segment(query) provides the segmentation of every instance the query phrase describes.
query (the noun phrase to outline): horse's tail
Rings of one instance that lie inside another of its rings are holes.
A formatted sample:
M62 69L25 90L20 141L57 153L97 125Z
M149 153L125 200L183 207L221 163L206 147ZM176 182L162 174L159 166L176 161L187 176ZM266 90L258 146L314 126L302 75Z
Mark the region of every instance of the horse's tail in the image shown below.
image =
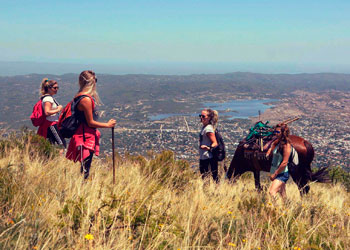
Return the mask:
M311 181L314 181L322 183L330 183L331 181L330 177L329 176L328 167L322 167L316 172L311 174Z
M307 169L306 171L307 173L310 177L310 181L313 181L323 183L327 183L331 181L329 177L328 171L328 167L324 167L318 170L317 172L313 173L312 174L311 167L311 163L314 157L314 150L312 146L308 141L304 141L304 144L307 150L307 156L305 160L306 161Z

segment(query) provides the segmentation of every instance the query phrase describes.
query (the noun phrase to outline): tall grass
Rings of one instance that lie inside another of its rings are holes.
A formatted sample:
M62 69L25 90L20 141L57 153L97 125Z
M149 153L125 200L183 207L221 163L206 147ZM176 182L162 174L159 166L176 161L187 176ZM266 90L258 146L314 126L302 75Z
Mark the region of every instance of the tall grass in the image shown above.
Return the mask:
M173 152L166 151L159 155L154 155L146 159L140 156L129 156L117 159L116 184L112 186L111 159L94 159L91 178L87 181L83 181L78 163L74 164L58 154L57 150L35 136L26 134L19 138L15 137L0 140L0 213L0 249L7 249L300 249L350 249L350 196L341 184L311 184L311 194L300 198L296 185L290 181L287 185L288 201L272 201L266 192L256 193L252 178L242 178L235 184L228 183L223 177L218 185L209 180L203 181L198 174L193 171L186 162L174 160ZM266 182L262 184L266 187L270 184Z

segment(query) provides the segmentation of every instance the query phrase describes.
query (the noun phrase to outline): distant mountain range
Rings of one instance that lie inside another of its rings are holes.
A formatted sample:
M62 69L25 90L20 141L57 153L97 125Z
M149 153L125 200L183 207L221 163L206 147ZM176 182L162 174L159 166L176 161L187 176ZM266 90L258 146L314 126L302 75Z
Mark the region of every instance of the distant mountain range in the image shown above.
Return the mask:
M321 73L317 74L264 74L240 72L221 74L166 75L117 75L97 74L98 80L98 90L104 104L103 109L108 112L114 107L132 105L141 100L146 101L150 111L157 105L164 103L164 112L176 112L180 107L169 103L169 100L180 100L184 103L188 102L193 105L204 100L215 100L239 93L243 93L247 96L262 98L267 96L277 98L281 95L287 95L296 90L305 90L311 92L331 90L350 91L350 74ZM8 126L15 128L25 124L29 124L28 118L34 104L38 99L39 88L41 80L45 77L58 80L60 88L57 98L64 105L74 96L78 89L78 74L51 75L35 74L14 76L0 77L0 103L1 107L0 114L0 126Z
M24 61L0 61L0 76L11 76L35 73L40 74L51 74L60 75L71 72L80 72L86 69L92 69L97 72L107 74L137 74L176 75L199 74L205 73L208 74L224 74L230 72L254 72L267 74L286 73L290 74L328 72L339 73L350 73L349 65L340 65L320 63L298 63L264 62L186 62L102 62L58 62L46 62Z

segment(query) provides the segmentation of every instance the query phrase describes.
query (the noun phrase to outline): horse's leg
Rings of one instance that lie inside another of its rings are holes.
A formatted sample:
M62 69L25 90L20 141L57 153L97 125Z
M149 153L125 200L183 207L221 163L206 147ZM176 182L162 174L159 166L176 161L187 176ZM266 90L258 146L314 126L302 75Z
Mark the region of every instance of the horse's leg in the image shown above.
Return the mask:
M229 167L228 171L226 173L226 177L230 180L234 174L235 170L235 166L234 159L232 159L232 160Z
M312 179L311 163L314 157L314 150L311 144L305 140L301 140L300 142L296 141L295 143L295 147L298 148L299 163L297 166L291 167L289 168L289 172L294 181L298 186L299 191L301 196L302 196L308 193L310 189L310 187L308 184Z
M289 169L289 172L293 180L297 185L301 196L302 196L308 193L310 189L308 183L310 179L308 174L307 173L305 165L300 164L299 166L298 166L294 169Z
M238 174L238 176L243 173L242 172L240 168L244 167L244 158L243 149L240 147L239 146L236 150L234 155L231 161L228 171L227 170L226 177L231 180L232 176L236 177Z
M308 183L310 180L310 178L308 178L308 174L306 173L305 172L304 176L302 176L298 183L298 185L299 191L301 196L308 194L308 193L310 189L310 187Z
M243 165L244 167L243 162L239 162L239 163L233 161L231 163L230 167L227 173L227 178L233 182L234 182L245 172L247 172L242 168L239 166Z
M252 172L254 173L255 188L259 191L262 191L262 188L260 184L260 171L256 170Z

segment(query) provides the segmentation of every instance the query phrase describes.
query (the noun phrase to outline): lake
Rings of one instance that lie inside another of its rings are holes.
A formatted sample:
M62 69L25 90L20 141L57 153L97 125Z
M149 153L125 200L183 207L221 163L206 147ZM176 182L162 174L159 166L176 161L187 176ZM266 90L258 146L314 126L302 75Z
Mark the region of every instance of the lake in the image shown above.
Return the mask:
M275 106L273 105L269 105L265 104L279 101L276 99L252 99L248 100L233 100L225 102L220 103L214 102L203 103L203 107L207 107L218 111L220 116L226 116L230 119L240 118L242 119L246 119L250 117L255 117L259 115L258 112L260 110L262 114L266 109L268 109ZM191 114L180 114L178 113L162 114L152 115L148 118L153 121L158 120L162 120L170 117L177 116L196 116L200 113L200 109L198 111Z

